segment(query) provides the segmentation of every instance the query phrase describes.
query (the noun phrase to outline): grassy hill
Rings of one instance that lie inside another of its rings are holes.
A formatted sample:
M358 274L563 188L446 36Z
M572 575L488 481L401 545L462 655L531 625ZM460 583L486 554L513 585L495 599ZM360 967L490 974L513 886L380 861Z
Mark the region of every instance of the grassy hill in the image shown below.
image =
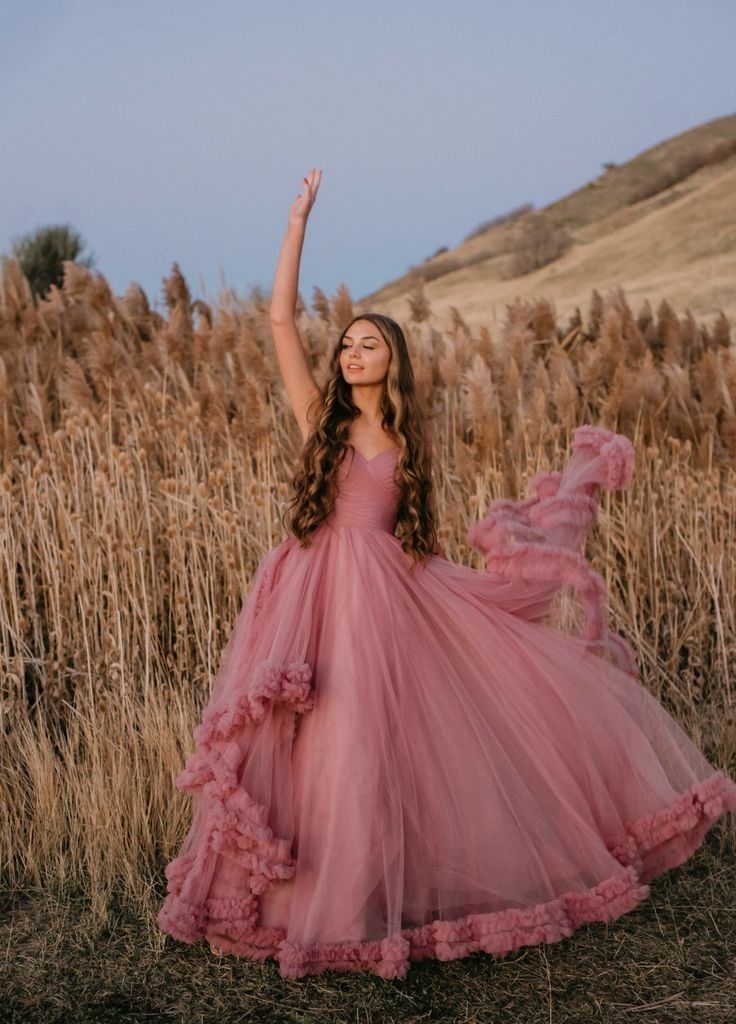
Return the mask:
M593 287L602 293L621 286L635 310L646 298L655 307L664 298L681 314L687 309L709 325L721 310L736 319L736 114L714 120L659 143L620 165L607 164L601 176L537 211L527 204L476 229L454 248L441 250L400 277L357 301L359 309L377 308L396 317L406 316L411 291L422 288L434 314L442 317L454 305L470 326L490 325L503 318L506 305L515 299L546 298L553 302L560 318L588 305Z

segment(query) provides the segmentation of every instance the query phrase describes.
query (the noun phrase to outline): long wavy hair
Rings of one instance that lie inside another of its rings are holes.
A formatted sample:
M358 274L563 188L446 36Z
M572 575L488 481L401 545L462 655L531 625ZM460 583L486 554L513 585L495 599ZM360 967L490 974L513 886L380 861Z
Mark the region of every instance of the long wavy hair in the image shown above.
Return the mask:
M294 496L283 506L282 522L304 548L310 544L310 535L331 513L337 493L337 469L347 453L350 422L361 412L351 399L351 385L345 380L339 360L344 338L352 324L360 320L368 320L380 331L391 352L381 397L382 425L398 446L395 476L400 492L393 532L411 559L410 572L420 563L424 564L429 554L439 553L432 468L432 441L426 417L420 407L410 357L402 327L390 317L376 313L361 313L344 326L331 355L328 380L310 405L308 421L314 423L302 450L298 467L291 480Z

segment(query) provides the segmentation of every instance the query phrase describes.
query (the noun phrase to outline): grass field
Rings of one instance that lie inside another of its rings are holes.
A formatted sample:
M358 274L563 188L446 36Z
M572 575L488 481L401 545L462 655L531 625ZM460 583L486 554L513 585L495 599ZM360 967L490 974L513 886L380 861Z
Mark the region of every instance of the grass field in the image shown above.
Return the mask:
M189 800L173 787L222 649L259 560L282 536L279 514L301 439L286 403L268 328L268 303L258 291L243 299L224 293L217 308L193 300L177 268L165 282L166 314L154 312L136 286L117 299L104 279L68 263L64 286L35 306L16 265L10 263L0 284L0 626L2 749L0 756L0 842L2 849L0 1020L61 1021L520 1021L733 1021L736 1017L736 823L720 820L694 858L653 883L651 899L615 922L584 927L562 943L526 948L496 962L483 953L450 963L418 962L402 982L335 973L288 983L274 964L216 959L205 945L175 944L158 930L154 917L164 891L163 864L174 854L188 824ZM466 530L496 496L519 497L531 475L563 462L574 426L594 422L629 435L638 451L632 486L621 495L604 494L589 553L609 584L611 621L639 653L643 684L660 699L714 763L733 773L736 767L736 361L725 316L708 329L662 304L633 313L621 291L603 297L593 292L585 317L559 323L547 302L513 304L500 328L470 330L457 311L442 323L426 308L404 321L418 383L436 435L441 540L449 558L481 568L465 542ZM345 288L330 300L316 290L310 310L300 302L299 323L315 373L321 381L332 342L354 307Z

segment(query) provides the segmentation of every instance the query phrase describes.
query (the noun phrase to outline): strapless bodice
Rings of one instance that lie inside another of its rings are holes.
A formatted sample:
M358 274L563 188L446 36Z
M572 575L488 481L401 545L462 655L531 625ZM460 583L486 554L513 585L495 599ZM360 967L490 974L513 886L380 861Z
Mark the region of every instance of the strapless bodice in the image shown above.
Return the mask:
M400 489L394 478L398 448L386 449L369 460L350 447L338 468L338 492L333 509L327 521L332 527L354 526L362 528L393 532Z

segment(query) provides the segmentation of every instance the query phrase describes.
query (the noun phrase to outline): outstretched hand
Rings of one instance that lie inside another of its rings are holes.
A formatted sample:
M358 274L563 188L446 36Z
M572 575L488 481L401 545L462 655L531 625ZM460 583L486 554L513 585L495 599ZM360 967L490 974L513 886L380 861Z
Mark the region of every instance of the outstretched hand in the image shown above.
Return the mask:
M302 181L302 191L289 209L288 223L305 223L316 198L322 176L322 170L313 168Z

